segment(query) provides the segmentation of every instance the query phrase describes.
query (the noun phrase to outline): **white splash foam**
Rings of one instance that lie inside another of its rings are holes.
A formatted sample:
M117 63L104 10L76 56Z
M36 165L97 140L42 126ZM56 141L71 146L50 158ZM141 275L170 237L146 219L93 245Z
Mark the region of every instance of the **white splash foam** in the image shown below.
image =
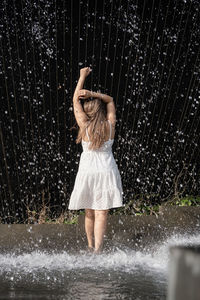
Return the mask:
M51 271L56 270L79 270L87 268L95 270L111 270L116 271L118 270L129 273L141 268L146 270L165 273L166 272L169 259L169 247L173 245L188 244L200 244L200 233L193 235L180 235L176 234L170 237L165 241L155 246L153 250L149 250L149 252L135 251L127 248L123 250L118 248L110 252L97 255L93 254L89 254L83 251L78 254L72 254L64 251L59 253L42 251L37 250L30 253L23 253L18 255L9 253L5 254L0 254L0 274L6 271L7 272L18 271L28 273L36 271L47 270Z

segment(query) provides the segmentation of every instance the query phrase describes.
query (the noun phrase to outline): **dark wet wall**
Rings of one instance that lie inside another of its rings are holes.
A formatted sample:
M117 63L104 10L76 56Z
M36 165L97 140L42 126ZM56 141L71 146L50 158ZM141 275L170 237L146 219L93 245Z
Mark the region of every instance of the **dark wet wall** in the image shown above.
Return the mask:
M0 217L7 222L27 219L27 206L32 210L36 209L45 202L56 215L66 209L73 186L82 149L80 144L75 144L77 132L69 130L75 122L72 107L72 97L81 67L90 66L93 70L90 76L86 79L85 88L103 92L113 96L117 110L117 120L115 140L113 147L113 153L122 176L125 204L137 194L149 195L152 200L159 201L175 193L199 195L199 122L200 118L199 69L199 46L200 32L199 1L96 1L28 1L3 0L1 4L0 25L1 30L0 61L1 88L0 123Z

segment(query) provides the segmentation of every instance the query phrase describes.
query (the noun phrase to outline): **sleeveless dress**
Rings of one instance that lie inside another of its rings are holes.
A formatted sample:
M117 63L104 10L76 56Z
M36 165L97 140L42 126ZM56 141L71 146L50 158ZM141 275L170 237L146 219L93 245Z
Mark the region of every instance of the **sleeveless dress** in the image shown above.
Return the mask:
M123 193L121 177L116 163L112 151L112 146L115 139L111 139L112 127L110 120L108 120L110 127L110 134L109 138L99 149L95 150L90 150L88 149L90 141L88 131L86 127L86 132L89 142L82 140L82 144L83 152L81 153L78 171L76 176L73 190L70 197L68 209L72 210L87 209L92 209L101 210L108 209L116 207L125 206L122 204L123 200Z

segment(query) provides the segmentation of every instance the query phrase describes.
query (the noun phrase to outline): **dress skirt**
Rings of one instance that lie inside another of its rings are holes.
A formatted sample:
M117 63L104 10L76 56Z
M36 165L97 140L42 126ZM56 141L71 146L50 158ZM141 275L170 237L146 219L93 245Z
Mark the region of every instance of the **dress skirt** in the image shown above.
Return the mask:
M122 202L123 202L123 191L121 177L116 163L112 153L111 148L113 140L108 140L100 149L95 151L93 150L89 151L87 146L87 142L82 141L83 148L84 150L81 154L78 171L75 180L74 186L71 195L68 208L71 210L88 209L104 210L112 208L124 206Z

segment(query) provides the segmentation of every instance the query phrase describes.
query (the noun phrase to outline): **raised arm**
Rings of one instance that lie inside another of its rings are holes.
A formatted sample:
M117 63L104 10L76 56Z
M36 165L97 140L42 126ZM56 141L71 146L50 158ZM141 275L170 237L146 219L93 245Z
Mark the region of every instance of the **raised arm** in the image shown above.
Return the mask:
M94 97L102 99L102 101L104 101L107 105L107 119L109 119L114 126L116 122L116 112L115 105L113 99L114 98L108 95L96 92L91 92L91 96Z
M74 99L76 100L78 98L79 94L79 92L83 87L86 77L90 74L91 70L89 67L84 67L86 68L82 68L80 71L80 76L74 92L73 101Z
M86 78L89 74L91 71L92 70L88 67L85 67L80 70L80 76L74 92L73 98L73 102L74 114L77 122L79 126L80 127L84 126L85 122L87 121L87 117L84 111L83 110L81 103L79 102L79 98L80 92L84 84Z

